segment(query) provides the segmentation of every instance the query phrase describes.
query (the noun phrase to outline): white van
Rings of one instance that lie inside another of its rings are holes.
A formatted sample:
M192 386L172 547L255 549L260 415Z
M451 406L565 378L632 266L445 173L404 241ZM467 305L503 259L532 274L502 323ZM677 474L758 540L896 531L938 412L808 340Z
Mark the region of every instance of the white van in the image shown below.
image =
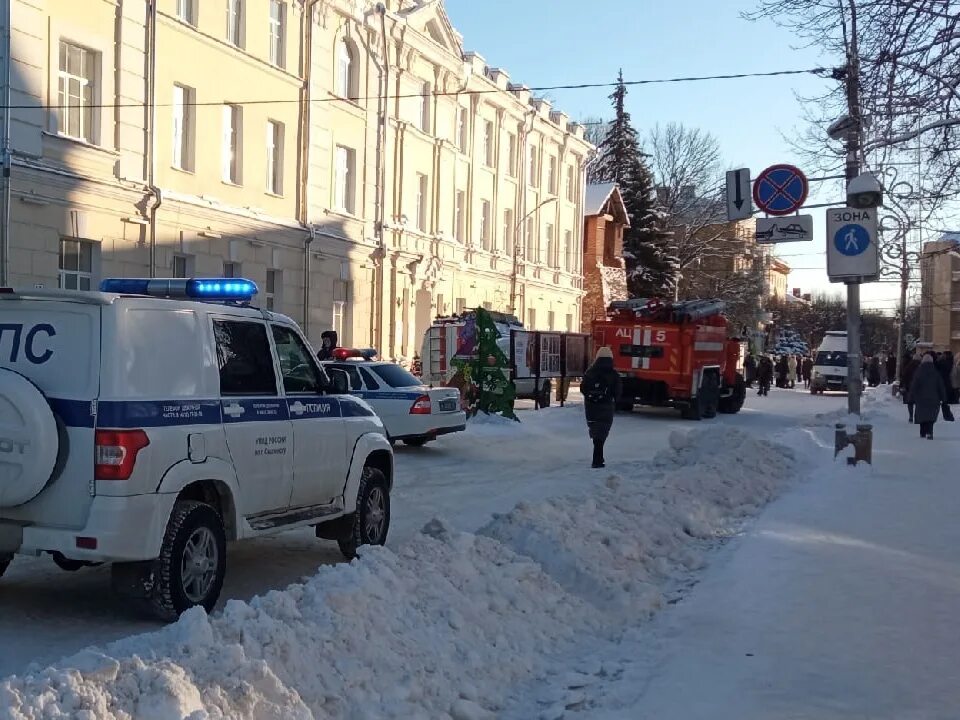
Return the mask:
M846 391L848 370L847 335L847 331L828 331L817 350L814 360L810 388L811 394L822 393L827 390L836 391Z

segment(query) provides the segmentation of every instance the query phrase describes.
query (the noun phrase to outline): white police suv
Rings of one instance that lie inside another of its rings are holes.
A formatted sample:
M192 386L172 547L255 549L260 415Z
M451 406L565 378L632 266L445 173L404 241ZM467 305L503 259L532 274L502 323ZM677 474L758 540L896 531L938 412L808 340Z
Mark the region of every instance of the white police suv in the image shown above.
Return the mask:
M390 441L401 441L410 446L419 447L441 435L462 431L466 429L466 415L461 406L461 397L458 389L449 387L431 388L424 386L416 377L395 363L372 360L377 351L370 349L360 350L337 347L333 352L334 360L322 362L327 369L340 370L348 375L351 394L363 399L374 409L383 422Z
M392 451L379 418L364 401L346 394L346 376L325 373L292 319L249 306L257 286L241 279L104 280L100 292L0 289L0 575L15 554L51 554L59 566L73 570L88 564L112 563L114 589L145 601L163 619L172 619L193 605L211 609L218 599L226 568L226 542L313 525L319 537L338 540L344 554L351 558L360 544L383 544L387 536L394 469Z

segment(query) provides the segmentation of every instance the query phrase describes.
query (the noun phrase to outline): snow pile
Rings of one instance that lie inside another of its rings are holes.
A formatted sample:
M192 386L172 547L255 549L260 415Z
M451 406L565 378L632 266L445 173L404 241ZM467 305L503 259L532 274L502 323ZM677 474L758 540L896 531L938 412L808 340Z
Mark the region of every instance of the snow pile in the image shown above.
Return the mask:
M443 720L482 720L495 717L516 686L546 675L548 660L587 638L612 637L623 622L645 617L662 603L662 593L700 565L709 540L730 532L733 523L769 500L797 465L791 450L725 426L671 436L669 450L617 474L591 474L582 495L518 506L476 535L457 532L435 519L415 539L396 550L371 547L353 564L321 568L310 581L245 602L230 601L221 615L210 618L196 609L157 633L129 638L100 649L88 649L49 670L0 681L0 720L168 720L378 718L424 718Z
M676 578L701 567L705 541L726 533L737 520L753 513L775 496L783 481L795 473L797 456L789 449L723 425L703 431L671 434L670 449L657 455L647 470L629 478L613 474L588 497L551 498L537 505L521 504L512 513L498 517L481 531L521 554L533 557L565 590L628 622L643 618L662 606L664 593Z

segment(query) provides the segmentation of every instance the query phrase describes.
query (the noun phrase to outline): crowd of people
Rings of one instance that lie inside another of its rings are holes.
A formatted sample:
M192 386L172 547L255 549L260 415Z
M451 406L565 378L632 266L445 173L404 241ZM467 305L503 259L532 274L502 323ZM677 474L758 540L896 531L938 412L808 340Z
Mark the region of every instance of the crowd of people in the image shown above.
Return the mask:
M787 389L795 388L799 382L803 382L805 388L809 388L814 364L812 357L804 357L797 355L783 355L775 358L769 355L764 354L758 356L748 355L745 361L745 378L747 386L751 388L756 384L758 389L757 394L761 396L767 395L771 386Z

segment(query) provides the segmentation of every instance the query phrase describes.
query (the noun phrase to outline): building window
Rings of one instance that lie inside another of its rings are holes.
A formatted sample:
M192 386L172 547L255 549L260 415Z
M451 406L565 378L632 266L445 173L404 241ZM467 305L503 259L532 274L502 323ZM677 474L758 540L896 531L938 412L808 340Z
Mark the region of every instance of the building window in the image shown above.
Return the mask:
M196 0L177 0L177 15L178 19L191 25L196 25Z
M267 122L266 133L267 172L266 183L267 191L275 195L282 195L283 191L284 124L271 120Z
M526 329L532 330L536 329L536 310L533 308L528 308L527 315L527 325Z
M504 213L503 242L504 250L507 255L513 255L514 247L514 236L516 231L514 221L514 213L512 209L505 209Z
M240 48L243 47L243 34L244 29L243 24L244 20L243 13L243 0L227 0L227 42Z
M507 172L510 177L516 177L517 173L517 136L513 133L508 133L508 165Z
M223 262L223 277L228 278L238 278L242 276L241 271L240 264L236 262Z
M239 185L241 181L242 125L242 110L238 105L223 105L222 152L222 180L226 182Z
M94 126L96 115L94 106L96 102L99 53L60 40L59 49L58 97L59 114L58 119L58 132L63 135L91 143L98 142Z
M357 60L357 53L354 45L348 38L342 38L338 44L337 49L337 92L341 97L356 100L359 96L359 72Z
M482 248L487 251L491 250L491 206L490 202L486 200L481 201L480 235Z
M454 232L455 238L461 244L464 240L465 210L465 195L464 191L457 190L455 197Z
M282 271L278 270L267 270L264 291L266 309L272 311L276 309L279 305L279 293L282 286Z
M355 188L356 154L353 149L342 146L336 146L335 171L334 206L337 211L352 215L356 213Z
M419 116L420 129L425 133L431 133L431 110L432 88L430 82L424 82L421 88L421 104Z
M553 195L556 195L558 190L557 185L558 161L556 156L550 156L548 163L548 192Z
M567 272L571 272L574 268L573 238L572 231L568 230L564 232L564 252L565 258L564 263L564 267Z
M529 145L529 171L528 184L533 187L539 187L539 167L537 149L535 145Z
M193 171L195 167L195 140L195 90L186 86L174 85L173 100L173 166L178 169L186 171Z
M487 167L494 167L495 154L494 125L493 121L484 121L483 146L483 150L484 162Z
M94 246L93 242L71 239L61 238L60 243L59 268L59 287L63 289L78 290L91 290L93 281L93 258Z
M270 43L269 51L270 55L269 59L272 64L281 68L285 68L286 22L286 5L280 0L270 0L269 17Z
M548 311L547 324L548 325L547 329L553 331L551 330L555 330L555 314L553 310Z
M466 309L466 298L456 298L455 303L455 312L459 315L464 313Z
M546 260L546 264L551 267L556 267L556 245L554 229L554 225L551 223L546 223L545 226L546 252L547 256Z
M528 263L533 263L538 262L538 245L536 236L534 232L534 222L533 217L526 218L526 229L525 227L526 242L525 257Z
M468 149L468 134L469 124L468 109L459 106L457 116L457 137L458 147L461 152L466 153Z
M171 273L173 278L186 278L190 275L191 265L190 259L187 255L175 254L172 258Z
M574 166L568 165L566 170L565 191L566 199L571 202L574 202L575 182Z
M421 173L417 173L417 179L416 206L415 210L416 214L416 226L419 231L423 232L427 232L427 221L428 179L426 175Z
M348 299L348 291L349 287L347 281L338 280L334 282L333 293L332 316L332 328L336 333L342 344L345 343L344 328L344 323L345 311Z
M573 314L566 314L565 318L566 322L565 326L566 332L573 332Z

